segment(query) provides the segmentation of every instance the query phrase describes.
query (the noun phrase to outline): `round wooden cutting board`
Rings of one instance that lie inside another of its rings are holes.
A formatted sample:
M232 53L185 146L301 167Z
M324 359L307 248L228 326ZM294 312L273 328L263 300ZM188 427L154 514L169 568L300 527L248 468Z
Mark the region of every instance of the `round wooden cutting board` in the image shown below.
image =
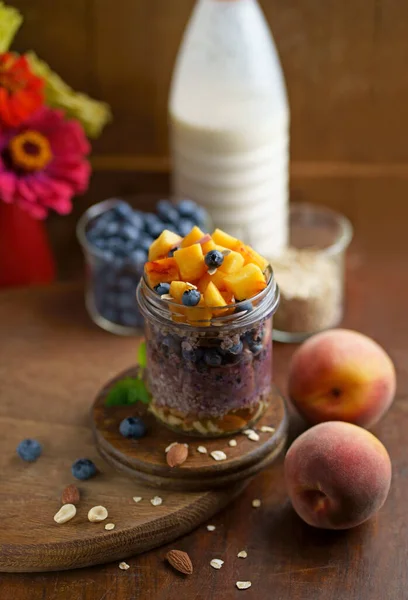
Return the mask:
M182 492L153 488L112 468L99 456L91 427L90 411L93 400L104 384L134 361L138 341L113 336L91 325L84 310L81 290L76 286L58 286L54 288L11 292L0 296L0 314L7 316L1 322L0 373L0 572L23 572L71 569L120 560L168 542L190 531L204 522L228 503L243 489L245 482L240 482L212 491ZM62 526L52 520L61 505L61 491L74 481L82 493L76 517ZM28 437L38 439L43 447L42 456L34 463L24 463L16 454L16 447L21 440ZM92 458L99 470L97 476L87 482L76 482L71 473L71 465L77 458ZM109 513L108 520L99 524L90 523L87 518L88 511L95 505L105 506ZM150 501L156 495L163 499L161 506L153 506ZM106 531L104 527L107 522L116 524L114 531ZM135 496L143 497L139 504L132 501ZM176 437L169 431L169 442Z

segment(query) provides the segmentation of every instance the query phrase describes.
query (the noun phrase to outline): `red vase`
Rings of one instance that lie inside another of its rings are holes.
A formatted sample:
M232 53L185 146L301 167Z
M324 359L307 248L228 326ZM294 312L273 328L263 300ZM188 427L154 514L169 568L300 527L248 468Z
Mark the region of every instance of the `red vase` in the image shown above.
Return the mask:
M13 204L6 204L0 200L0 287L9 287L49 283L55 279L55 265L44 222L33 218L25 211Z

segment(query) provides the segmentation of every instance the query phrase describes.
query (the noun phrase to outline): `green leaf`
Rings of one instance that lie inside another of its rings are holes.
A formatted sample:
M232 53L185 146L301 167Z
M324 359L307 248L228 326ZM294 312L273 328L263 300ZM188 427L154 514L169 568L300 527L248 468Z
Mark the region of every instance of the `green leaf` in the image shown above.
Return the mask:
M146 368L147 363L146 342L144 341L140 343L138 350L137 357L138 363L141 368Z
M117 406L132 405L139 401L145 404L149 403L151 399L143 380L139 378L133 378L129 377L117 382L109 391L104 404L108 407Z

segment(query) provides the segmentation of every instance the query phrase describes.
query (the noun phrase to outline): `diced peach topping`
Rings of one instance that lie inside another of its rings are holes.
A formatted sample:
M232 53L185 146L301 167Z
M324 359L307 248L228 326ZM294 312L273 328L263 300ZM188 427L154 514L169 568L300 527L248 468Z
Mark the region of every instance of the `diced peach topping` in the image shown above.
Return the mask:
M178 235L168 230L164 230L156 240L151 244L148 257L150 261L154 261L168 256L169 251L181 242L182 238Z
M182 279L187 282L192 282L199 279L203 276L207 269L204 261L204 257L201 245L197 243L179 250L174 253L174 259L176 260L180 273Z
M210 326L212 318L233 312L235 308L226 309L227 305L232 305L236 302L254 297L267 286L265 271L269 262L249 246L218 228L211 234L206 234L196 226L182 239L171 231L165 230L152 244L149 251L149 260L144 267L149 285L153 288L159 283L170 283L170 297L181 306L170 305L172 319L177 322L186 322L193 325ZM191 289L191 285L195 285L201 295L198 305L193 307L183 305L183 295L186 290ZM207 253L216 249L223 254L223 258L207 257L207 264L205 258ZM172 258L168 258L169 251L177 247ZM219 264L218 268L209 268L210 264Z
M145 263L145 270L149 285L153 288L160 283L170 283L175 280L179 280L179 271L176 260L173 258L165 258L158 260L152 261Z

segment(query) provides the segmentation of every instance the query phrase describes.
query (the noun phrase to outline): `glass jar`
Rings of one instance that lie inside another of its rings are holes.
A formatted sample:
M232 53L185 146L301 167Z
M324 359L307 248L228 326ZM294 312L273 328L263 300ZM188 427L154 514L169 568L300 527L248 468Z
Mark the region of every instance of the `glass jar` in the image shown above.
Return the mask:
M281 254L274 257L269 257L280 289L280 304L274 320L274 340L282 342L300 342L317 332L337 326L343 317L344 307L345 267L345 255L353 234L353 227L346 217L327 208L305 203L293 203L290 209L289 232L290 240L289 247Z
M268 266L268 286L254 298L216 310L217 317L205 307L186 308L168 299L161 298L149 286L146 279L142 278L137 290L137 299L145 321L145 333L147 349L147 385L152 396L151 409L158 419L171 428L188 434L211 437L231 434L251 426L260 418L271 400L272 378L272 316L278 306L279 292L272 271ZM185 310L194 310L194 326L185 322Z
M97 218L121 203L120 199L109 199L90 207L82 216L78 222L77 229L77 237L82 247L85 259L85 301L87 310L92 320L103 329L119 335L135 335L140 334L143 326L143 320L135 301L136 288L143 273L144 264L147 254L138 259L137 255L116 255L112 252L104 250L89 242L87 232Z

